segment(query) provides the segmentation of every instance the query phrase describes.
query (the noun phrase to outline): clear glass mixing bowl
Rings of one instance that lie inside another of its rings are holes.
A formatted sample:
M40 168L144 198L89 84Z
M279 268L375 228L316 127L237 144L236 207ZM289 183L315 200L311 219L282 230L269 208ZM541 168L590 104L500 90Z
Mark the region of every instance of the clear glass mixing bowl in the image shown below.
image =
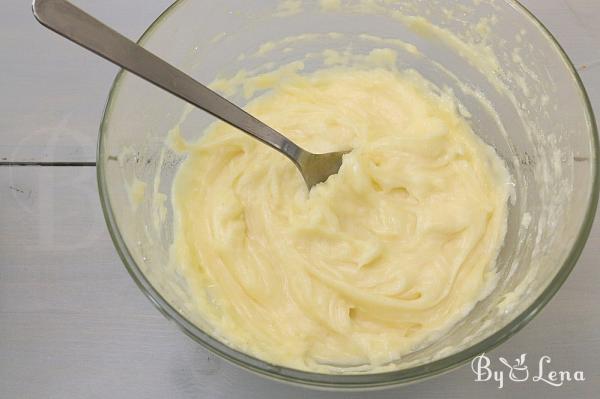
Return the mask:
M199 343L244 368L284 381L331 388L364 388L408 383L450 370L505 341L536 315L564 282L582 250L592 224L598 196L597 156L598 140L595 122L586 93L570 61L547 30L516 1L341 1L270 1L223 0L218 2L180 0L170 7L140 39L143 45L202 82L210 82L219 76L232 76L241 68L266 70L327 49L351 49L353 53L365 54L375 48L397 47L399 68L413 68L440 87L451 90L467 111L474 130L502 156L513 177L514 194L510 204L507 236L497 264L500 281L495 290L463 321L435 343L398 361L398 371L372 374L320 374L299 371L269 364L240 352L215 338L210 326L193 310L185 279L169 266L168 251L173 238L170 193L172 181L183 156L164 144L169 130L182 120L182 133L187 139L197 138L213 118L198 110L189 110L181 101L127 73L120 73L114 84L101 128L98 153L98 180L101 199L109 229L120 256L136 283L163 313ZM323 62L318 56L306 59L306 72L321 67ZM242 106L249 100L236 94L231 99Z

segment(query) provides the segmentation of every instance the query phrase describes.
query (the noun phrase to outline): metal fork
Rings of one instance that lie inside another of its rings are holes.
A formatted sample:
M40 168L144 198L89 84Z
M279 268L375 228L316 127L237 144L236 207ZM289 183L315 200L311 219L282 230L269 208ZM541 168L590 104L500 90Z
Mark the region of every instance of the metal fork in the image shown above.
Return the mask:
M270 127L168 63L102 23L90 15L65 0L33 0L33 14L39 22L51 30L157 86L241 130L287 156L296 166L302 175L309 189L315 185L325 181L329 176L338 172L342 162L342 157L347 151L319 154L308 152Z

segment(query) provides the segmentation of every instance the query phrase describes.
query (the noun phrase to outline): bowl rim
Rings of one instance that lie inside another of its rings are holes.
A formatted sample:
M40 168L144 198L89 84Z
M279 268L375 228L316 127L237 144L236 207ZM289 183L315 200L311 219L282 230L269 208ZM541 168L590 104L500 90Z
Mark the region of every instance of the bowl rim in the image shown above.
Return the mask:
M166 318L173 321L184 333L209 350L236 365L266 377L296 385L309 386L325 389L373 389L407 384L436 376L450 371L465 364L477 355L491 350L504 342L520 330L541 311L559 289L572 271L584 248L593 224L598 202L600 184L598 156L600 149L597 124L589 97L580 76L566 52L545 25L518 0L505 0L508 6L512 6L524 15L555 47L579 89L582 98L591 132L592 158L592 184L584 221L578 232L575 242L562 266L552 280L532 304L505 326L477 344L450 355L425 364L395 371L371 374L347 375L325 374L298 370L271 364L230 347L209 335L197 327L170 305L152 285L139 268L128 249L118 228L109 197L102 161L104 134L109 123L112 105L118 93L125 71L120 70L112 84L104 110L99 132L97 148L97 182L102 209L112 241L125 267L139 288ZM188 0L176 0L158 16L138 40L138 44L143 44L170 14Z

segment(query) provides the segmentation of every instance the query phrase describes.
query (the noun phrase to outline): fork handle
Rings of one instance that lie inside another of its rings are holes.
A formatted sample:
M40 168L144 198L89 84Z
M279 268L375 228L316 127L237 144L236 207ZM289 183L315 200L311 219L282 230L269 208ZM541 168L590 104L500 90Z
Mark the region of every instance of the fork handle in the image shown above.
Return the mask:
M33 13L37 20L47 28L140 77L245 132L266 144L281 152L298 165L300 158L306 151L270 127L168 63L104 24L66 0L33 0Z

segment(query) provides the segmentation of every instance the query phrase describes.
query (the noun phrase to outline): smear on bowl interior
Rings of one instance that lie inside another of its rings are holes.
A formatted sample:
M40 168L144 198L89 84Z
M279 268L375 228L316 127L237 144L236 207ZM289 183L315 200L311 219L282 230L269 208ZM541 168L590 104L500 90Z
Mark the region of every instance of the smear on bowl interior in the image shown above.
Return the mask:
M214 123L198 142L184 146L188 156L178 171L172 192L175 220L172 260L178 264L195 294L195 307L211 323L219 337L234 347L266 361L296 369L327 372L349 367L376 370L435 340L464 316L495 287L495 260L504 239L507 214L508 173L495 151L480 140L460 113L453 97L435 92L430 84L414 71L398 71L393 68L335 66L304 74L297 68L283 68L285 75L256 77L253 82L268 91L251 102L246 110L315 154L351 148L338 174L309 191L295 167L287 158L222 122Z

